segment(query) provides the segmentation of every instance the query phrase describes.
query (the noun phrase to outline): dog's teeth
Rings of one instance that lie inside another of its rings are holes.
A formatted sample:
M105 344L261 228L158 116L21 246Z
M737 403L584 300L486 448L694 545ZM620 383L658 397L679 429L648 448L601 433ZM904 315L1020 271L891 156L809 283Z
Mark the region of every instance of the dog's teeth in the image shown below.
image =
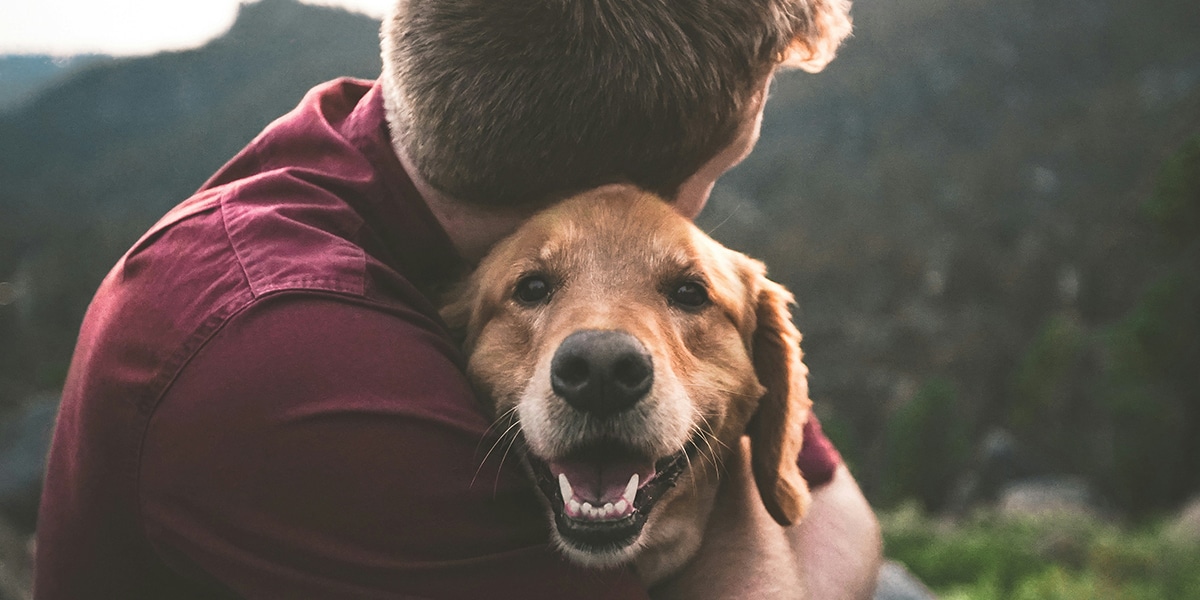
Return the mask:
M633 505L637 492L639 481L639 475L635 472L631 477L622 497L629 505Z
M599 521L617 519L625 517L633 512L632 503L623 498L615 502L607 502L602 505L593 505L591 501L585 501L581 503L574 497L565 503L567 517L578 519L587 519Z
M559 484L562 497L564 503L569 502L573 497L573 490L565 473L560 473L558 479Z

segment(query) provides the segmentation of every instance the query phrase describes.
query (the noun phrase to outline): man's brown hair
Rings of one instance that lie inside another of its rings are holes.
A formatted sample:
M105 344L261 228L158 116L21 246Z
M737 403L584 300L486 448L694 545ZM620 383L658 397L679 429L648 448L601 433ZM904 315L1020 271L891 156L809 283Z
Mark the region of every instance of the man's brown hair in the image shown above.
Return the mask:
M398 0L383 26L384 88L392 135L426 181L440 191L465 202L494 206L537 205L605 183L627 182L669 198L674 197L680 185L733 140L767 78L779 66L818 71L832 58L839 43L849 33L848 0Z

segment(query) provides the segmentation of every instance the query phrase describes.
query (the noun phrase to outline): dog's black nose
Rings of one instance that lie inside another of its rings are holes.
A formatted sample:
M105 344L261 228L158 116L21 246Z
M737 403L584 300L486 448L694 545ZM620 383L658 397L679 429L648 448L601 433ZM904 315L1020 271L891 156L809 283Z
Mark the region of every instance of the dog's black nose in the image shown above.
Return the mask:
M551 382L553 391L578 410L599 416L607 416L626 410L647 394L653 382L653 370L652 359L638 339L622 331L600 330L581 330L569 335L557 349L551 363Z

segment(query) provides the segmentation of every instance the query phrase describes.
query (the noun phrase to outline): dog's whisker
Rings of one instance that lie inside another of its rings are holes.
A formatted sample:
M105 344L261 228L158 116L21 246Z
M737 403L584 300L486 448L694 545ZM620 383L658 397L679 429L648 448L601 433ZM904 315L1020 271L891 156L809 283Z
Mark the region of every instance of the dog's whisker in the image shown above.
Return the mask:
M714 432L711 423L703 413L696 411L695 413L703 422L705 426L703 432L706 437L706 441L709 440L717 442L717 444L726 450L732 450L729 446L720 440Z
M500 474L504 463L512 448L516 443L518 439L518 435L513 435L505 451L500 460L500 463L497 468L496 475L493 486L493 498L495 498L498 492L498 486ZM519 424L519 421L513 425Z
M728 449L728 446L721 441L712 431L712 427L706 416L697 410L693 412L697 418L702 422L704 426L693 425L693 437L698 437L704 442L707 452L702 448L700 454L702 458L707 457L708 462L713 466L714 472L718 482L721 476L721 472L724 466L721 454L713 444L714 440L721 447Z
M513 417L514 411L508 411L502 418L497 420L489 429L489 431L493 430L496 426L500 424L501 420L506 419L509 421L507 426L504 432L497 436L496 440L486 454L481 462L486 462L488 457L503 440L513 429L517 425L519 424L519 419L514 419Z
M714 392L731 397L742 398L753 397L753 394L736 390L715 385L709 385L697 382L689 382L685 384L688 389L694 389Z
M716 449L713 448L713 442L719 445L726 450L730 450L730 446L721 441L721 438L717 437L713 430L713 423L709 422L707 416L697 410L696 415L702 421L704 421L704 426L701 431L699 427L697 432L703 434L704 442L708 444L708 448L713 451L713 455L716 456Z
M742 203L738 203L722 221L707 231L705 232L710 235L733 218L742 207Z
M688 471L692 471L693 469L691 458L688 452L684 452L683 456L687 464ZM690 485L692 489L692 493L695 494L697 493L696 482L696 477L689 477Z
M715 440L719 443L721 442L710 434L702 437L707 447L708 451L707 454L712 465L719 481L722 467L723 467L721 456L711 442Z
M711 465L717 481L720 480L721 459L710 441L716 437L711 431L711 425L705 416L696 409L692 413L697 417L700 423L694 421L690 429L692 434L688 444L690 448L694 448L702 464L707 463ZM689 470L693 468L690 457L691 452L686 452L686 456ZM691 486L696 494L697 479L691 477ZM704 446L700 445L699 441L703 441Z
M515 405L508 410L494 419L488 427L483 433L475 450L475 454L478 455L480 448L489 435L506 421L511 419L512 416L517 410L519 406Z
M716 450L712 444L713 437L710 435L704 435L702 438L708 450L707 454L712 465L717 469L719 475L720 458Z
M509 411L509 418L513 421L508 427L496 440L480 462L468 488L473 486L488 459L510 433L520 426L520 420L511 418L511 411ZM518 438L514 432L509 443L509 449L513 443ZM497 469L497 474L504 461L503 456ZM506 449L504 457L508 454Z

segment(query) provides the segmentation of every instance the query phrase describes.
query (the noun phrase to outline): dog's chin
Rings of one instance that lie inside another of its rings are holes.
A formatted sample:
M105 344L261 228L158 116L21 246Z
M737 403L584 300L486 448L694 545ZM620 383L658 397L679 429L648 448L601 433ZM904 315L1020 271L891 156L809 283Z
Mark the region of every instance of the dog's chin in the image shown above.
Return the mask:
M596 443L580 449L566 457L550 460L527 453L526 458L540 490L547 499L553 516L554 536L565 556L582 565L590 567L610 567L633 560L643 544L643 530L654 508L664 496L669 493L688 468L696 445L689 442L682 451L656 459L648 458L617 443Z

